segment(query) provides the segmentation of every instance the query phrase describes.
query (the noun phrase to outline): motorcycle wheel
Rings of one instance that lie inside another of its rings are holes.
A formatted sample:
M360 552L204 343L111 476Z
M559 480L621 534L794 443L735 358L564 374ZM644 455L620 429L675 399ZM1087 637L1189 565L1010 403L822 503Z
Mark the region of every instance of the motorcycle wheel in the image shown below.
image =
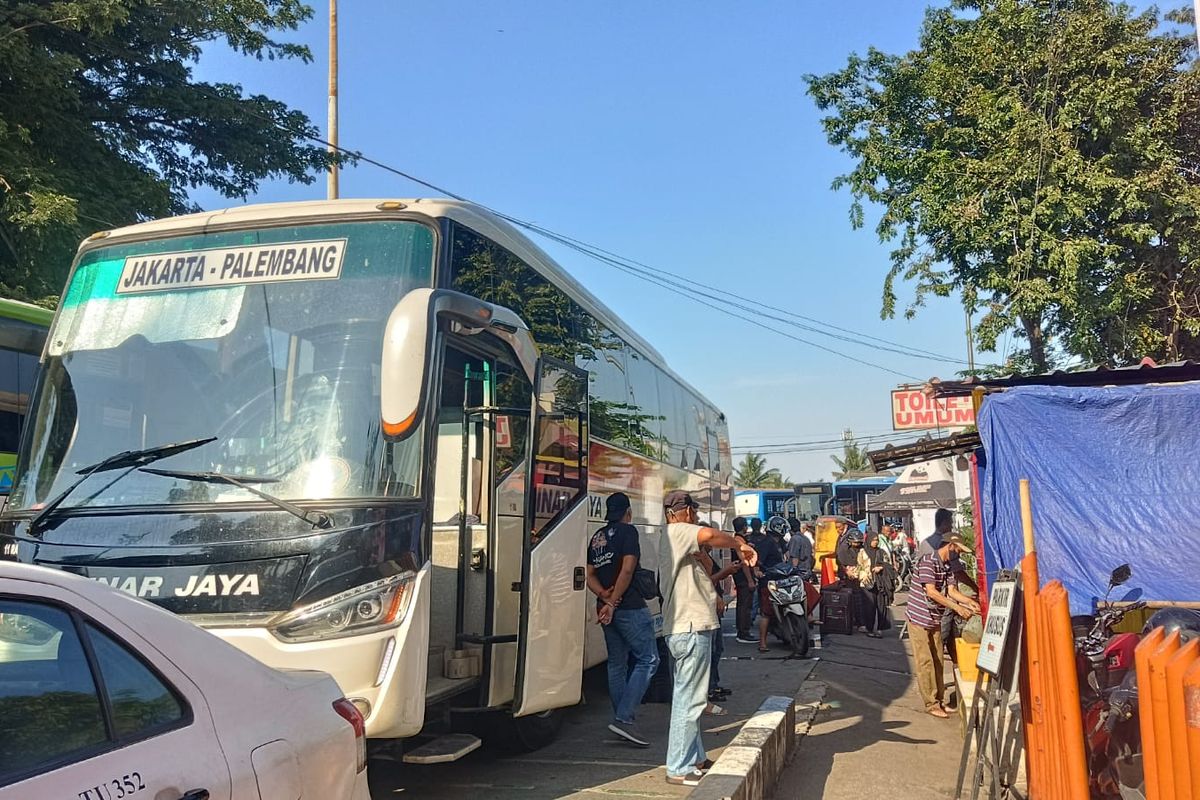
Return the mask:
M796 658L805 658L809 648L809 633L807 620L802 615L787 614L785 628L788 634L789 643Z

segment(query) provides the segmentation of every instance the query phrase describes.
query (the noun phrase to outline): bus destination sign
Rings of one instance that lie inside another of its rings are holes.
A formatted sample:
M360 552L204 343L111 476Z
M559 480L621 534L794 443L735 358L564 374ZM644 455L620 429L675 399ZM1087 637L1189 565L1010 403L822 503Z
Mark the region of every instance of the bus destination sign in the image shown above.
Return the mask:
M340 276L346 245L346 238L319 241L293 242L134 256L126 257L116 294L125 294L302 280L336 279Z

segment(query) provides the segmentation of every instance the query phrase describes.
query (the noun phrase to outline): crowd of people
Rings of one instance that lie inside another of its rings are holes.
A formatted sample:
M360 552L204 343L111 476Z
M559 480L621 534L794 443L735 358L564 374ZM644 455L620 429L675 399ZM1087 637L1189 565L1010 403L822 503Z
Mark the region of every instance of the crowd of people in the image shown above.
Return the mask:
M629 497L619 491L606 498L606 524L590 537L587 585L596 598L597 615L608 648L608 683L613 715L608 729L625 741L644 748L652 744L636 723L638 709L660 664L655 627L647 602L657 600L662 608L662 635L672 661L673 690L667 748L667 782L695 786L710 766L698 727L702 714L726 714L720 704L731 692L721 685L719 665L724 647L721 620L726 608L722 582L732 577L736 602L736 639L767 653L771 606L766 586L769 571L787 561L794 570L810 572L815 568L815 529L812 523L773 517L766 526L761 519L734 518L730 534L698 519L698 505L686 491L673 491L663 501L667 527L658 544L658 575L641 567L641 547ZM958 556L969 549L953 531L953 514L945 508L937 512L935 533L918 543L890 526L863 532L846 521L840 524L835 563L840 588L851 590L854 627L874 639L893 627L889 610L906 571L912 576L906 615L920 691L929 714L947 718L942 673L942 650L953 614L968 619L980 606L959 587L977 588ZM733 558L725 565L714 552L727 549Z

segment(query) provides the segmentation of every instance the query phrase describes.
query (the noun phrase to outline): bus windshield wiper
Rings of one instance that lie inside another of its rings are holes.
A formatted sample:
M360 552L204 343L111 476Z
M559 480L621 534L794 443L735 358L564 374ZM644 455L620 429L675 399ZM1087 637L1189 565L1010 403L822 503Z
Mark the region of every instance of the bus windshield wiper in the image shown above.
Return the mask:
M94 474L121 469L125 470L101 490L107 489L133 470L167 457L193 449L215 441L217 437L209 437L200 439L189 440L138 450L126 451L116 454L96 463L78 470L76 474L80 476L49 502L30 520L26 534L31 535L39 531L46 521L75 489Z
M237 476L216 472L200 472L145 468L141 468L139 471L160 476L207 483L222 483L232 485L245 490L310 524L315 528L327 529L333 526L332 517L320 510L311 512L250 485L279 482L277 477Z

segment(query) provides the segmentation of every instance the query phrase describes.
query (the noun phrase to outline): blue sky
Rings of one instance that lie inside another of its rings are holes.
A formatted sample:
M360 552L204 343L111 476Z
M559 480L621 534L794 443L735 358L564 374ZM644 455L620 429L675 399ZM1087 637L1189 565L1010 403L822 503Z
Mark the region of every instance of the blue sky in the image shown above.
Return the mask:
M849 53L873 46L896 53L914 46L925 3L896 0L732 4L709 2L437 2L433 0L341 0L341 143L478 201L651 265L876 337L964 359L963 313L957 299L933 299L914 321L878 319L888 251L869 228L854 232L848 222L849 195L830 191L830 183L850 162L825 142L814 105L804 92L803 75L839 69ZM867 436L890 431L889 389L905 378L810 347L699 306L566 249L539 243L660 350L673 367L728 414L734 447L834 439L845 426ZM325 126L326 3L314 1L315 19L290 38L312 46L314 63L256 61L213 50L197 72L203 79L235 82L298 107ZM952 375L962 365L900 356L796 331L798 335L917 378ZM428 191L366 165L342 173L343 197L428 196ZM771 456L771 462L795 480L827 479L833 465L825 451ZM324 180L310 186L266 183L255 201L323 198ZM230 204L208 192L195 199L209 209Z

